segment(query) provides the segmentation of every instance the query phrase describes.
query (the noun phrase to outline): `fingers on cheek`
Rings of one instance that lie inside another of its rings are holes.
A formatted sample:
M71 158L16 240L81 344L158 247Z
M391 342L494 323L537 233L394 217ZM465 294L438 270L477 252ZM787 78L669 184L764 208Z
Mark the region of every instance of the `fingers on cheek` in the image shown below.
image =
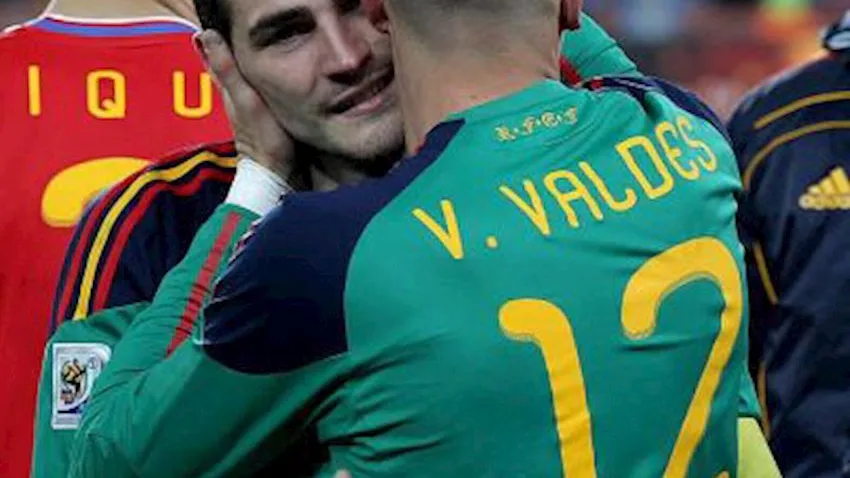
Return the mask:
M230 55L229 55L219 53L211 56L211 63L210 65L217 74L224 77L233 74L235 67L235 63Z

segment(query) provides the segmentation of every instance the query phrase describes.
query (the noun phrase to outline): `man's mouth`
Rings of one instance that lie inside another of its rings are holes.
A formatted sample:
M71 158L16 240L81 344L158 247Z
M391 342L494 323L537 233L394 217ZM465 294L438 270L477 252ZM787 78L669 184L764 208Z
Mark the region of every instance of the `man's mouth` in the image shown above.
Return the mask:
M394 78L394 73L391 69L368 81L354 90L346 93L339 98L328 108L328 112L335 115L342 115L348 117L356 117L374 113L382 109L389 103L392 98L392 93L389 87L392 83Z

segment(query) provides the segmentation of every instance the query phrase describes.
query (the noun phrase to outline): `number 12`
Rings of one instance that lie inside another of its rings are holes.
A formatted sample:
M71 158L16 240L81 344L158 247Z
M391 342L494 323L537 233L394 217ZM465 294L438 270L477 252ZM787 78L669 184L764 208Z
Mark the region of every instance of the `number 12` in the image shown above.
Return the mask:
M720 330L714 342L664 472L663 478L685 478L691 459L706 430L712 401L737 340L743 312L743 292L739 269L735 258L725 245L717 239L704 237L684 242L650 259L633 274L625 289L621 314L621 323L624 335L634 341L652 337L657 326L659 306L667 297L681 287L698 279L710 279L720 288L725 304L720 320ZM500 324L505 334L513 340L534 342L541 350L549 378L560 445L564 476L596 478L596 471L590 412L577 346L570 320L564 312L552 303L537 299L517 299L504 304L499 313Z

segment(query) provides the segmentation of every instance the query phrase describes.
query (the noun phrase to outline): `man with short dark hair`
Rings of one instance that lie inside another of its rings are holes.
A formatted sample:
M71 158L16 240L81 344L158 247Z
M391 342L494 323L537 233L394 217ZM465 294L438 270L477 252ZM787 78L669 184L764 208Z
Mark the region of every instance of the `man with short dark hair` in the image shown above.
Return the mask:
M448 31L420 36L379 20L383 31L394 31L393 55L409 156L383 178L333 192L288 195L239 248L205 311L200 334L164 361L133 354L130 345L158 327L154 317L126 336L98 386L78 438L72 476L172 475L251 475L297 439L309 437L331 456L321 471L344 467L361 476L662 476L756 476L746 466L765 448L755 425L751 386L744 366L746 325L739 245L734 227L734 196L738 183L733 157L715 119L700 103L668 85L638 78L601 79L588 90L569 89L557 82L558 23L574 27L578 20L577 3L541 3L527 21L505 4L484 13L470 6L451 9L463 19L445 20ZM252 15L234 10L247 25L262 26L263 7ZM272 37L298 43L279 20ZM310 26L294 20L305 42L316 38ZM321 5L311 10L316 21L330 21ZM754 470L771 473L769 454ZM233 28L234 48L248 30ZM273 53L284 55L293 44L286 43ZM442 34L455 41L447 50Z

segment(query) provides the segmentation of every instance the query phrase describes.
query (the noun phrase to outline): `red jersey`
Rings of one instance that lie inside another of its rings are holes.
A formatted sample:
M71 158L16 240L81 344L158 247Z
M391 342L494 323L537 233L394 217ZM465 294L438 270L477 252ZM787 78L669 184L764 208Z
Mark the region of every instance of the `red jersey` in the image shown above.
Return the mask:
M57 276L71 234L87 203L97 194L170 151L197 144L229 140L232 136L222 105L191 42L194 26L172 19L91 23L49 16L0 35L0 139L6 152L0 159L0 293L0 412L0 478L28 477L36 390ZM91 301L79 300L75 316L88 316Z

